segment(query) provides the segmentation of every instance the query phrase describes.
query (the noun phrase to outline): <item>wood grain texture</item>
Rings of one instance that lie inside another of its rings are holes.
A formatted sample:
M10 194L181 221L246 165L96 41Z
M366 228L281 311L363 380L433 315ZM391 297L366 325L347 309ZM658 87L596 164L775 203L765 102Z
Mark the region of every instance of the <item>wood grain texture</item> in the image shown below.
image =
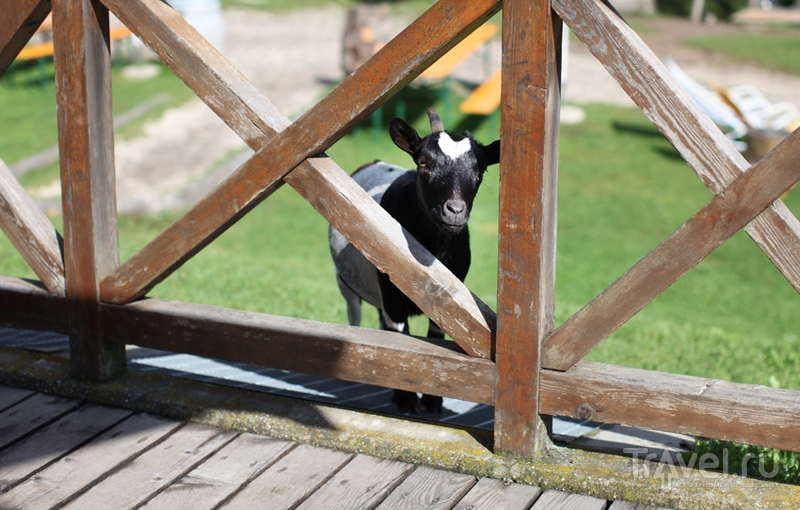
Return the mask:
M500 197L498 273L498 322L496 352L498 380L495 414L495 450L536 457L548 444L546 427L538 413L538 378L541 342L554 328L554 304L556 239L556 211L560 93L558 70L561 24L552 18L549 3L524 0L504 1L503 18L503 50L501 120Z
M476 484L475 476L421 467L417 467L377 508L381 510L449 510Z
M617 423L638 427L657 427L661 430L794 451L800 450L797 440L796 425L800 416L800 392L696 377L655 372L581 361L566 372L542 370L541 397L541 412L608 423Z
M100 281L115 271L119 264L111 99L109 20L108 11L95 0L55 0L53 4L56 85L64 235L64 261L70 320L70 358L73 372L76 376L93 380L107 380L125 369L124 345L106 343L99 335L98 306L100 298Z
M169 510L187 509L196 510L214 509L248 482L263 471L294 446L291 442L245 433L235 439L207 460L177 481L140 508L148 510L164 509Z
M4 450L0 456L0 492L4 492L57 459L131 415L132 411L89 404L73 411L48 426L39 429L32 435Z
M131 462L90 488L88 491L64 507L68 509L95 509L104 508L109 501L114 501L114 508L121 510L137 508L156 494L171 484L235 438L238 433L204 425L189 423L170 436L166 440L138 456Z
M559 327L545 342L543 366L550 369L566 370L632 317L771 204L800 180L800 130L789 136L773 151L719 194L708 204L585 307Z
M144 414L136 414L103 434L86 446L52 464L7 493L0 494L0 508L12 508L16 510L39 510L43 508L58 508L78 495L108 473L143 452L179 427L181 423ZM107 508L103 504L93 508Z
M67 333L67 302L65 298L51 294L37 282L33 282L17 278L0 275L0 322L3 326L37 330L53 331L59 333Z
M297 510L338 510L343 508L362 509L373 508L384 499L414 469L413 465L395 461L386 460L358 454L326 483L299 506Z
M608 510L666 510L666 507L656 507L648 505L619 500L621 501L614 501Z
M156 299L148 299L123 306L103 305L103 319L107 335L115 341L220 359L235 361L317 375L457 398L482 403L494 402L495 367L492 362L455 352L453 343L425 341L397 333L192 304Z
M508 510L527 510L543 491L538 487L522 485L510 485L500 480L486 478L482 478L453 509L456 510L501 509Z
M602 0L579 1L575 0L553 0L553 7L567 24L678 151L709 189L715 194L719 193L750 166L719 129L693 100L662 63L624 21L604 5ZM745 229L796 290L800 293L800 223L781 201L776 201Z
M34 394L34 392L30 390L12 388L4 385L0 385L0 412L4 411L8 408L27 398L28 398Z
M7 70L18 54L27 43L50 12L50 0L0 0L0 77Z
M36 428L56 419L62 415L67 413L78 406L78 402L73 400L41 394L37 394L22 401L0 413L0 448L5 447L17 441Z
M47 217L35 203L1 159L0 162L0 227L24 259L52 294L65 296L65 285L64 268L61 247L61 237Z
M296 503L304 500L321 486L353 458L352 454L300 444L294 449L246 486L221 508L228 510L249 510L262 507L266 500L271 508L293 508Z
M469 353L490 358L494 327L494 312L472 295L461 282L440 264L432 264L432 256L406 233L328 158L304 159L326 148L495 12L500 4L485 0L456 8L450 0L438 3L300 119L292 125L182 19L157 0L126 1L106 0L106 4L126 23L254 149L260 151L213 192L123 265L116 274L102 283L103 300L120 304L140 297L225 230L280 185L282 176L380 268L393 275L397 285ZM427 23L440 28L435 34L427 34ZM392 253L392 260L379 259ZM301 167L286 176L298 163ZM422 39L428 46L419 46Z
M553 490L548 490L543 493L530 510L605 510L607 504L607 500L575 494L571 494Z

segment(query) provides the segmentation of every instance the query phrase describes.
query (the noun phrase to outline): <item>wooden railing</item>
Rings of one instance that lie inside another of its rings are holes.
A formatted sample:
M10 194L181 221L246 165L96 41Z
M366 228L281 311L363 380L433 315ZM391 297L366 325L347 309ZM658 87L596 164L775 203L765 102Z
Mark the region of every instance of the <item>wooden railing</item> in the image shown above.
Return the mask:
M292 123L171 8L156 0L0 0L0 72L4 72L52 9L63 197L63 239L6 168L0 164L0 224L42 282L0 277L0 323L69 333L74 375L103 382L125 370L124 345L128 343L454 397L496 406L495 450L535 456L548 445L547 416L560 415L666 430L800 451L794 427L800 417L800 392L768 388L584 362L581 358L739 229L745 229L796 289L800 290L800 224L778 197L800 179L800 134L796 133L751 168L624 21L601 0L440 0L305 114ZM331 160L320 154L503 7L503 32L498 308L496 314L418 244ZM557 330L554 321L555 243L560 94L559 73L562 19L605 66L717 197L635 266ZM141 299L155 286L285 183L293 187L449 334L467 355L455 351L448 343L421 340L393 333L157 299ZM122 265L118 256L109 52L110 10L257 152L214 191Z

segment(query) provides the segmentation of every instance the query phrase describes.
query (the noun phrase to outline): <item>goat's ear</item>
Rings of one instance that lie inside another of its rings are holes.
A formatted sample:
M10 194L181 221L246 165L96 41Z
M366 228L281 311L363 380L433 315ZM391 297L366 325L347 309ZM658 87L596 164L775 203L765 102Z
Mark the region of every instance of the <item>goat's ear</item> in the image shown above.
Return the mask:
M486 147L485 145L483 149L486 160L487 166L498 164L500 159L500 140L497 140Z
M394 143L400 148L411 155L414 156L420 140L419 136L415 129L402 119L398 118L395 118L390 121L389 128L390 136Z

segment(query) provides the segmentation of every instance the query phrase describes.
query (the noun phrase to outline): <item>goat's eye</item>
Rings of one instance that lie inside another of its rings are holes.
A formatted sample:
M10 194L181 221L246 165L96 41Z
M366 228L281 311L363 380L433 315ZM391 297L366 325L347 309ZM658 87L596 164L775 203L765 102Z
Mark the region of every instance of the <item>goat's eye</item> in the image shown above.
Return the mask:
M428 162L426 161L419 161L418 160L417 165L420 170L428 170Z

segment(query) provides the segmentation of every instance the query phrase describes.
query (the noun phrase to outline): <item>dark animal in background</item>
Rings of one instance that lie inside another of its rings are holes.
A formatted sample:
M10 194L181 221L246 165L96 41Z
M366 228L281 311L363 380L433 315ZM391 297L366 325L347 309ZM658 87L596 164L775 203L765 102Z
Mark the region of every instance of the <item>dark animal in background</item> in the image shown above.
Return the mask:
M446 132L437 113L430 108L428 112L432 133L422 138L405 120L394 118L389 125L390 137L398 147L411 155L417 167L417 171L408 171L395 165L379 161L361 167L352 175L353 179L385 209L418 241L463 281L469 269L471 257L467 224L475 197L487 166L499 162L499 140L486 147L477 143L469 132L459 135ZM421 314L420 309L392 284L388 276L379 272L344 236L331 226L329 233L329 243L335 265L338 285L347 303L349 325L359 326L361 321L361 301L367 301L380 311L381 329L409 334L408 316ZM402 412L418 412L420 403L416 393L395 390L394 401ZM442 412L442 397L424 395L421 402L426 411ZM428 337L443 338L444 332L430 320Z

